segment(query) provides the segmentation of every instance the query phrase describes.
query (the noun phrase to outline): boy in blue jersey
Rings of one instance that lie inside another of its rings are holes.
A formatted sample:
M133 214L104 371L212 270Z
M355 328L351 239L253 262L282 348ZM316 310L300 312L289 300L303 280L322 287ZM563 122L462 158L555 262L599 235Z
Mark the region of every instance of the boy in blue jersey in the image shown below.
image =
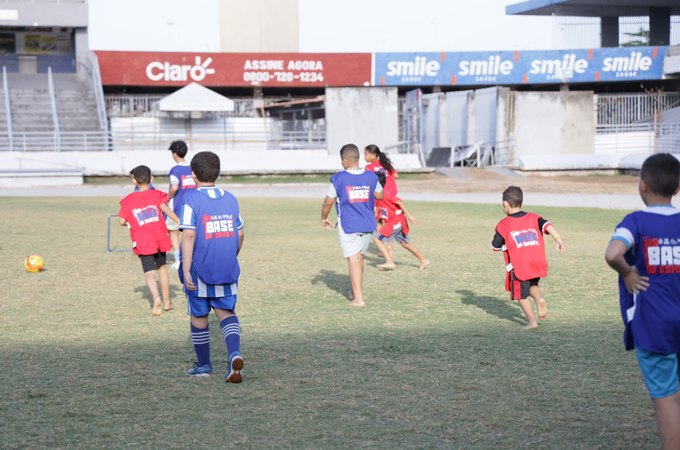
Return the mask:
M330 185L322 206L321 215L322 228L331 229L337 225L343 255L347 259L351 286L350 297L350 305L360 307L365 305L363 294L364 255L367 250L375 232L377 224L374 212L374 200L383 198L382 188L375 173L359 168L359 151L356 145L348 144L343 146L340 152L342 166L345 170L332 175ZM335 203L339 223L335 226L328 220L328 216Z
M642 375L655 409L659 431L664 449L680 449L680 368L678 362L680 350L680 211L671 205L671 198L678 193L680 182L680 163L672 154L656 154L647 158L642 165L639 184L639 193L647 208L628 214L618 226L606 250L605 260L619 275L620 307L625 326L624 341L626 350L635 350Z
M185 157L188 151L187 145L184 141L178 140L172 142L169 147L172 157L176 164L169 172L169 184L168 197L174 212L178 215L180 214L184 195L187 189L195 189L196 185L193 179L190 165L185 161ZM171 237L174 260L173 266L174 270L179 268L179 253L180 239L179 224L170 218L165 220Z
M180 217L180 227L182 231L180 277L187 299L191 325L191 336L197 360L193 368L188 370L189 375L197 377L211 376L212 370L210 354L210 334L208 316L212 308L219 320L228 355L228 367L225 378L227 383L241 383L244 361L240 353L240 323L235 311L237 299L237 288L240 269L237 257L244 240L244 225L236 198L232 194L214 186L220 172L220 161L218 156L211 152L199 152L191 159L191 169L198 189L186 191Z

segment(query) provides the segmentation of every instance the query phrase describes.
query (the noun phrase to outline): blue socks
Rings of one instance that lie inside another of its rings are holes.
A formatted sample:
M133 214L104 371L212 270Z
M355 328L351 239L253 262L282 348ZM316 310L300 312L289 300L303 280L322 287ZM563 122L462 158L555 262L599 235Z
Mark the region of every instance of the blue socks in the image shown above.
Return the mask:
M203 329L197 328L191 325L191 336L197 359L197 365L202 366L211 363L210 350L210 334L209 327Z
M229 362L233 354L240 354L240 326L238 317L234 315L224 319L219 323L224 337L228 355L229 355Z

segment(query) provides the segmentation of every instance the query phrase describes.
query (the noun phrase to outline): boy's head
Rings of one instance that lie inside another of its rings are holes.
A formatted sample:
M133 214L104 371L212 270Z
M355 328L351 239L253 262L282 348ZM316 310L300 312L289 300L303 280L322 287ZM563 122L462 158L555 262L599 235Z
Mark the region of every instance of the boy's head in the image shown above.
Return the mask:
M353 167L357 167L359 162L359 151L357 146L353 144L346 144L341 148L340 153L341 158L345 169Z
M195 154L191 161L190 165L193 173L198 181L206 183L214 183L217 179L220 173L220 159L214 152L204 151Z
M151 179L152 177L150 168L144 165L140 165L132 169L130 173L133 179L137 185L147 185L151 183Z
M650 156L643 162L640 173L641 187L641 193L648 191L659 196L666 197L671 197L677 193L680 183L680 162L672 155L668 153L658 153ZM643 182L645 188L643 191Z
M521 207L523 202L523 192L521 188L517 186L510 186L502 193L503 207L506 214L512 209L517 209Z
M185 142L181 140L178 140L174 141L170 144L169 149L173 154L175 154L181 158L185 157L188 151L188 148Z

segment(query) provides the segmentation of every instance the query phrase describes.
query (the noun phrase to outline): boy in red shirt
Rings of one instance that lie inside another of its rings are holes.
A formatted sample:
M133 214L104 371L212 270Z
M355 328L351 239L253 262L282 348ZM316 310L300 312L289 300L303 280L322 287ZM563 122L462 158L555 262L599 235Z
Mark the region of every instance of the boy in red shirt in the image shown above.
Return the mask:
M166 252L172 248L171 242L167 228L161 212L179 223L179 217L167 206L168 199L167 194L161 191L150 188L152 178L150 168L142 165L131 170L132 180L137 189L120 201L120 225L129 225L134 254L139 256L144 271L146 284L153 299L152 316L161 316L161 301L156 282L157 274L159 280L162 294L163 310L171 310L169 279L166 267Z
M536 329L538 326L529 297L533 298L537 307L539 319L545 319L548 315L548 309L539 287L539 280L547 275L548 267L545 252L543 234L550 234L556 242L557 249L560 253L564 252L564 246L557 231L549 221L535 214L522 211L523 193L520 187L510 186L503 193L503 211L508 216L498 223L492 245L493 251L504 251L507 273L505 285L510 294L511 300L517 300L529 323L521 330Z

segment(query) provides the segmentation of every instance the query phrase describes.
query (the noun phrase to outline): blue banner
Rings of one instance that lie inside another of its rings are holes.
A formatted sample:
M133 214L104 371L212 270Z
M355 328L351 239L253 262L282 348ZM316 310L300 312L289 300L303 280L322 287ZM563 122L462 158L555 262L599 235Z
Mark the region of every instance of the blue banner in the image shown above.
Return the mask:
M374 86L450 86L541 84L613 81L661 80L663 76L663 65L667 47L629 47L567 50L527 51L413 53L374 53Z

